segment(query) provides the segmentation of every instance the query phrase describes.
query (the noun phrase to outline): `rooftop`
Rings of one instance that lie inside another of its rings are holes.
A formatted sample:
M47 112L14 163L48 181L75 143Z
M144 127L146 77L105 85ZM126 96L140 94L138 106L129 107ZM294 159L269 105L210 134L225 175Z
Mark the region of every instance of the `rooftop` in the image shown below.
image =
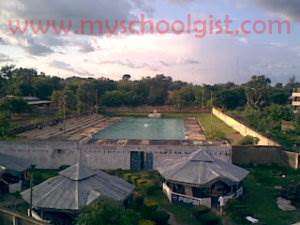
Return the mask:
M190 156L176 161L172 160L166 160L163 167L158 168L158 170L165 179L171 181L188 184L199 185L199 186L207 184L218 179L220 179L231 182L240 182L248 176L248 171L232 164L221 160L214 157L204 150L201 150L194 153Z
M78 163L59 173L59 176L51 178L33 188L33 207L39 208L61 210L79 210L83 207L88 205L99 199L104 198L104 199L108 198L117 201L123 201L134 191L134 186L119 178L100 171L96 171L89 168L80 163ZM30 201L30 189L21 193L24 200L29 203Z

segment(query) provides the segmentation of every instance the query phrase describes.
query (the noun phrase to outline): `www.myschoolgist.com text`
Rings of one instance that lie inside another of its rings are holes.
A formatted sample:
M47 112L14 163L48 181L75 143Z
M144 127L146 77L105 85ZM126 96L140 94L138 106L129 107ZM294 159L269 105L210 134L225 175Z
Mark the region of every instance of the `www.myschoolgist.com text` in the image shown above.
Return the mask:
M291 21L287 20L261 19L254 20L252 19L246 19L242 21L235 21L227 14L223 19L217 18L211 15L205 18L198 18L189 14L188 14L184 20L180 19L175 20L159 19L153 19L147 18L142 13L140 16L132 20L119 20L103 19L95 20L85 19L77 20L57 19L41 20L37 19L33 20L23 19L12 19L8 20L8 30L14 34L24 34L28 32L35 34L46 34L50 32L53 34L62 35L67 35L71 33L89 35L105 35L109 37L121 34L132 34L136 35L155 34L174 34L178 35L185 34L191 34L197 38L204 38L210 35L231 35L233 36L257 34L255 35L268 34L292 34L292 25Z

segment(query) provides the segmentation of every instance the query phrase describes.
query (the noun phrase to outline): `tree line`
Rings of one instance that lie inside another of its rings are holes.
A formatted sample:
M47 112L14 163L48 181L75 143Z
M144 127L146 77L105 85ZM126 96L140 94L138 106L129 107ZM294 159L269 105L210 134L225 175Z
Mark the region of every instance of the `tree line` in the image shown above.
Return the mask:
M102 77L97 79L91 78L72 77L64 79L60 77L47 75L30 68L18 68L13 65L5 66L0 69L0 123L2 131L8 124L7 120L12 114L16 113L29 112L30 109L22 97L27 96L32 96L37 97L43 100L52 100L56 106L58 114L63 112L69 114L79 114L89 112L95 112L99 107L106 106L110 107L152 105L154 106L163 105L174 105L179 109L190 106L195 106L205 108L215 106L228 111L232 111L243 116L252 125L260 130L264 129L268 132L274 132L274 125L278 128L280 120L300 121L293 113L290 104L290 96L294 88L300 87L300 83L293 77L285 84L279 83L273 84L269 78L263 75L258 75L252 76L250 80L242 84L236 84L232 82L221 84L207 85L209 84L198 85L172 79L171 77L160 74L153 77L144 77L139 80L133 80L129 74L126 74L117 81Z

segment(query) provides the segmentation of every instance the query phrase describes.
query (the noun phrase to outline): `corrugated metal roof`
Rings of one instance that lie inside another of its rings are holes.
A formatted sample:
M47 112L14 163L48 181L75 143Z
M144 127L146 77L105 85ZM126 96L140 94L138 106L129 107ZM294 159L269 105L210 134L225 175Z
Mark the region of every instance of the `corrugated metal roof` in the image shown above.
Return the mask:
M86 167L79 163L76 164L60 172L59 174L65 177L69 178L73 180L78 181L88 178L98 173L95 171L87 167Z
M194 153L189 157L183 158L179 160L166 160L163 166L158 168L158 170L165 179L168 180L183 183L198 185L204 185L209 183L217 179L228 179L233 182L240 182L248 175L248 171L244 169L227 162L217 159L212 156L206 151L201 150Z
M33 207L63 210L78 210L100 198L108 198L117 201L123 201L132 193L135 187L122 179L108 174L101 171L94 171L80 164L77 164L61 172L60 175L49 179L33 188ZM24 200L29 203L30 201L30 189L21 193Z
M9 170L13 171L22 172L29 168L32 164L30 161L16 157L0 153L0 172L2 171Z

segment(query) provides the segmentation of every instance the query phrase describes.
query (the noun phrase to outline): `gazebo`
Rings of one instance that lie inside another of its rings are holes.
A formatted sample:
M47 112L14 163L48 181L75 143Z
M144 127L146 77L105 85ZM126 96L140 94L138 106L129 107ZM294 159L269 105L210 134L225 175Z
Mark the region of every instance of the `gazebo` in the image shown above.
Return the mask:
M10 193L21 191L27 178L27 172L31 167L32 163L27 160L12 156L0 153L0 192L1 194Z
M108 199L120 202L125 201L132 193L135 187L122 179L115 176L113 176L101 171L96 171L89 168L80 163L78 163L60 172L58 176L51 178L36 186L31 190L29 189L21 193L22 196L25 201L30 204L32 198L32 206L42 219L57 221L63 221L62 224L68 224L75 214L76 216L82 208L91 204L92 203L102 199Z
M204 150L201 150L194 153L189 157L174 161L175 160L166 160L163 167L159 167L158 170L165 180L163 185L163 189L171 202L182 202L194 205L204 205L208 207L212 207L216 205L220 196L223 196L225 200L238 197L243 194L243 181L248 174L248 171L230 163L217 159Z

